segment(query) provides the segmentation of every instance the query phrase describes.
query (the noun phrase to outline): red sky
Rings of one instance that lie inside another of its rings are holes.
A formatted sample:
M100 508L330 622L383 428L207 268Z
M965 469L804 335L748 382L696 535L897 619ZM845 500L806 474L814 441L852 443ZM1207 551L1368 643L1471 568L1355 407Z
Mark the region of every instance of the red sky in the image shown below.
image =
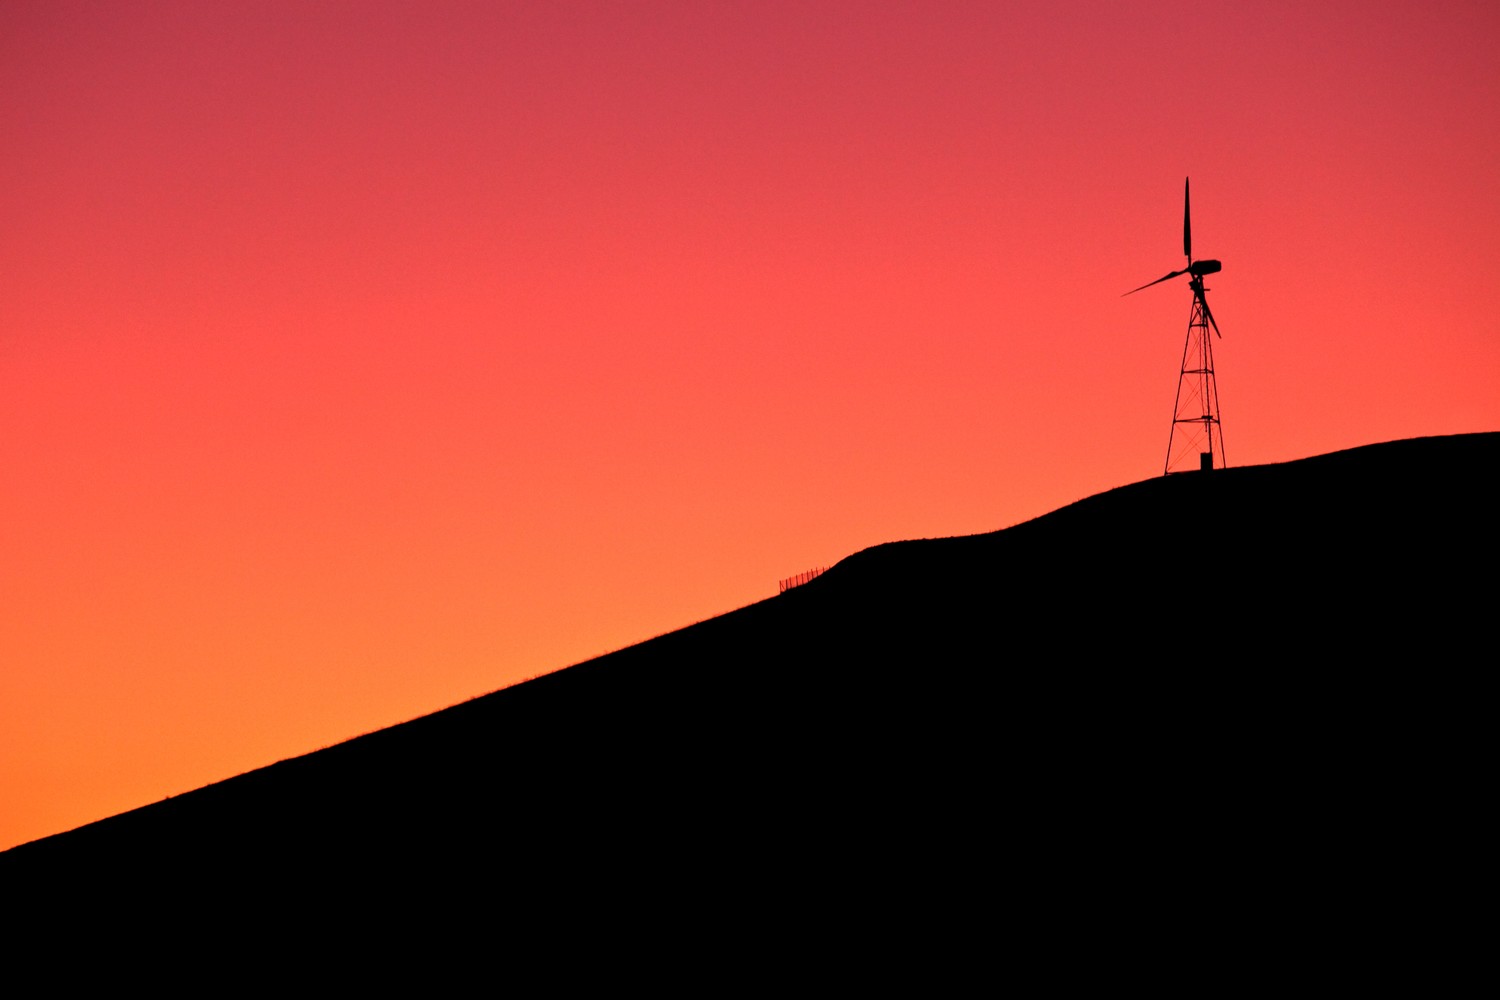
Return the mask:
M1489 3L400 3L9 4L0 34L0 848L46 835L391 724L775 594L777 580L889 539L991 531L1161 471L1190 297L1180 279L1124 299L1119 294L1181 266L1182 178L1192 175L1194 252L1225 262L1209 283L1229 463L1275 462L1393 438L1500 429L1500 328L1492 301L1500 255L1500 9Z

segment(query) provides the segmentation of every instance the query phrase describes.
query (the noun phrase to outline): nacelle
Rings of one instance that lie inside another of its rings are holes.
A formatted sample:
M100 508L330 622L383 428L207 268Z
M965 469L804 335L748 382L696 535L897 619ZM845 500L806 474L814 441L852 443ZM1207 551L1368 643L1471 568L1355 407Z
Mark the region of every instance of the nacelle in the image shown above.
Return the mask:
M1222 267L1221 262L1217 260L1208 259L1193 262L1188 269L1192 275L1199 277L1221 271Z

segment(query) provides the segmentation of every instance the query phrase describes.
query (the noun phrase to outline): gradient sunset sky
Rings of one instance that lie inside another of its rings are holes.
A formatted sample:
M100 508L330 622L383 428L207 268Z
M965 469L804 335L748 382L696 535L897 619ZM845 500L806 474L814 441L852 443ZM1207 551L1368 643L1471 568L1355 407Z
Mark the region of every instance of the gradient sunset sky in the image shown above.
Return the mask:
M1163 3L361 2L12 2L0 14L0 539L0 847L11 846L349 738L776 594L777 580L887 540L991 531L1161 471L1190 301L1181 279L1121 299L1121 293L1181 266L1182 179L1192 176L1194 253L1225 262L1209 282L1227 456L1232 465L1281 461L1394 438L1500 429L1500 7L1488 2Z

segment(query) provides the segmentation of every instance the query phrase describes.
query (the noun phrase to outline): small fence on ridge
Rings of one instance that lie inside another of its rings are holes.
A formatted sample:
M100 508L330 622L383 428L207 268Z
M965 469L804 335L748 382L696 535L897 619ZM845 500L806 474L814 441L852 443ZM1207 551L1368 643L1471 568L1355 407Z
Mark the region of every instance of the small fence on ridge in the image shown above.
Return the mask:
M779 593L784 593L821 575L827 570L825 566L800 573L780 581L779 586Z

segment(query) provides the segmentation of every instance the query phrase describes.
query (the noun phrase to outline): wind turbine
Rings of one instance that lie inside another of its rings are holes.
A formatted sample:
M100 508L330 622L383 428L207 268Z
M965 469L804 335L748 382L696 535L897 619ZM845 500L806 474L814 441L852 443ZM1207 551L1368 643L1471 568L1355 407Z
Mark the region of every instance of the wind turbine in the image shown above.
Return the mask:
M1189 180L1185 180L1183 235L1183 250L1188 262L1186 268L1174 271L1124 294L1128 295L1184 274L1189 275L1189 285L1193 296L1164 474L1171 474L1182 459L1196 451L1199 456L1198 468L1204 471L1214 469L1216 453L1219 467L1226 466L1220 414L1209 331L1211 326L1215 336L1222 337L1207 302L1203 277L1223 269L1220 261L1212 259L1194 261L1192 257Z

